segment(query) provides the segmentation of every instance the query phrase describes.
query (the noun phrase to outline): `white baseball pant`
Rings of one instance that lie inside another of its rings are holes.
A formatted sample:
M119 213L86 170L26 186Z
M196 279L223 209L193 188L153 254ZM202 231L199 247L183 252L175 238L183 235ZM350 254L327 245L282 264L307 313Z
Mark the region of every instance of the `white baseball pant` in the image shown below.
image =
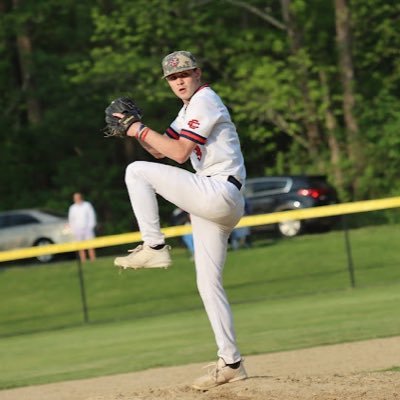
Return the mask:
M160 230L159 212L156 194L161 196L178 207L190 213L195 247L196 280L198 289L213 330L218 349L218 355L228 364L239 361L241 357L237 346L231 310L222 283L222 273L226 257L229 235L244 213L244 199L242 193L231 183L227 181L227 176L218 176L208 177L198 175L177 167L150 162L137 161L127 166L125 179L132 207L138 223L143 242L148 245L152 246L164 243L164 237Z

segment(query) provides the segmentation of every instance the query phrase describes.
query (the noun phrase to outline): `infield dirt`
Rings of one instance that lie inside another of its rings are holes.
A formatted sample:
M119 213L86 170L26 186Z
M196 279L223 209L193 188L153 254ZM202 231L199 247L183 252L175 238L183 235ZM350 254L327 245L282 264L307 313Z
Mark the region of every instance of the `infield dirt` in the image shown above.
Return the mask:
M133 373L57 383L0 391L0 400L218 400L361 400L400 400L400 372L384 371L400 364L400 337L389 338L318 347L314 348L245 357L245 365L249 375L247 380L220 386L207 392L199 392L190 388L190 382L205 371L201 369L202 364L192 364L178 367L160 368Z

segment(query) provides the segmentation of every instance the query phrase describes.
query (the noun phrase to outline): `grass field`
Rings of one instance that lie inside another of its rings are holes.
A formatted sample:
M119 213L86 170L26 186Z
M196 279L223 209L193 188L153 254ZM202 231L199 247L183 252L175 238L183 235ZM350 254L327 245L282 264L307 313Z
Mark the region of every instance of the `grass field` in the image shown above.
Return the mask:
M46 266L10 266L1 270L0 291L0 358L0 388L11 387L133 371L158 366L174 365L215 359L215 346L211 331L195 287L193 266L184 250L178 248L173 251L174 265L170 270L146 271L126 271L121 274L114 270L111 257L103 257L94 263L84 265L84 274L90 324L84 325L76 261L62 262ZM240 348L244 354L254 354L395 335L400 335L400 253L397 249L399 225L353 229L350 234L355 272L356 288L350 287L343 233L336 232L320 235L307 235L291 240L256 242L253 249L229 252L225 274L225 285L233 308Z

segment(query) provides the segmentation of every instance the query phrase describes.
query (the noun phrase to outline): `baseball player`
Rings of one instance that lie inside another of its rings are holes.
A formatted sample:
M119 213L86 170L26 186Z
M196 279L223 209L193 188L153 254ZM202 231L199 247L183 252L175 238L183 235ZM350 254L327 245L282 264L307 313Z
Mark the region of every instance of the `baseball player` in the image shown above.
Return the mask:
M82 194L78 192L73 194L73 204L69 207L68 216L69 224L76 240L80 241L87 240L94 238L95 236L94 230L96 225L96 215L93 207L91 203L85 200ZM96 257L95 249L91 248L88 251L90 260L94 261ZM79 250L79 254L81 262L86 262L86 254L85 250Z
M133 211L137 219L143 242L127 256L115 258L115 265L121 268L165 268L171 265L170 248L166 243L160 229L159 215L156 193L190 214L194 238L196 278L198 289L213 330L218 350L218 360L211 371L194 382L193 387L200 390L206 390L215 386L243 379L247 376L236 341L231 310L222 283L222 274L227 252L229 235L244 213L244 200L241 188L245 179L245 168L237 132L226 107L211 87L201 81L202 72L192 54L186 51L176 51L166 56L162 62L163 76L176 96L184 103L176 118L167 129L165 133L161 134L146 126L140 121L132 123L126 132L127 136L136 137L141 145L156 158L167 157L181 164L190 158L195 174L182 168L151 162L137 161L127 166L125 180ZM123 113L112 113L122 123L127 120Z

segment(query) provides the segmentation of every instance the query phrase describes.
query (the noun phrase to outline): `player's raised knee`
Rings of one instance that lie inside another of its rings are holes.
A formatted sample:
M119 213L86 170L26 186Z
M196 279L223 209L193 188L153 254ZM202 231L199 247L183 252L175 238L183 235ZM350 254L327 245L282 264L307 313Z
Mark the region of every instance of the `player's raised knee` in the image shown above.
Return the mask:
M147 164L143 161L134 161L126 167L125 176L125 181L128 179L134 178L141 175L141 171L145 168L145 164Z

